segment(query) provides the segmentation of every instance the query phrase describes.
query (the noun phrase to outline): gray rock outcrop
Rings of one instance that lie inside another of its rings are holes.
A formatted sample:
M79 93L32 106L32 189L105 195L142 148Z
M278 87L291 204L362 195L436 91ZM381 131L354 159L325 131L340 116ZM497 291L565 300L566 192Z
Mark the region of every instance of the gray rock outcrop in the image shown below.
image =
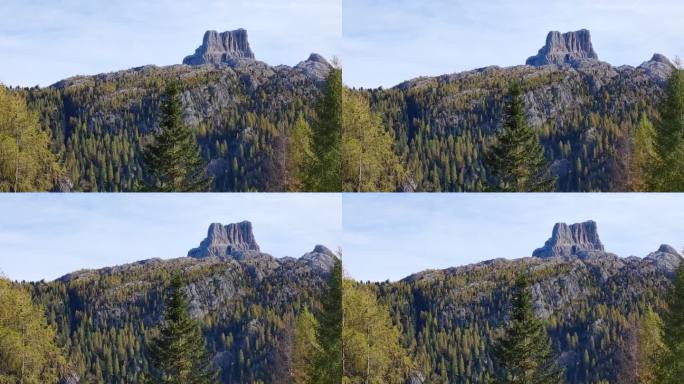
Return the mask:
M658 272L668 274L670 275L675 273L679 266L682 260L682 256L671 246L664 244L659 247L657 251L651 253L644 258L644 262L652 263L655 268Z
M199 247L192 249L188 252L188 257L201 258L210 257L214 256L219 257L226 257L236 253L247 251L260 252L259 247L254 237L251 222L247 221L230 224L224 226L219 223L214 223L209 226L207 237L200 243Z
M300 262L317 271L328 271L332 269L337 259L337 255L328 248L322 245L316 245L312 251L305 254L300 258Z
M79 384L80 382L80 378L77 374L73 372L69 372L62 377L58 383L61 384Z
M188 56L183 60L183 64L189 65L218 64L232 64L244 59L253 60L254 55L249 45L247 31L243 29L219 33L216 31L207 31L204 36L202 45L198 47L193 55Z
M537 55L528 58L525 64L537 67L552 64L560 65L567 64L574 65L586 59L597 60L598 57L592 46L590 30L582 29L578 31L563 33L556 31L552 31L548 33L545 46L540 49Z
M673 69L675 68L673 64L668 58L661 54L656 53L650 60L645 62L641 64L638 68L646 72L648 75L661 80L662 81L666 81L669 77Z
M297 64L294 68L302 71L307 75L316 79L320 81L324 80L327 76L332 66L325 58L318 54L312 53L307 60L301 62Z
M551 238L547 240L544 246L535 250L533 256L538 257L575 256L580 256L585 257L594 253L605 253L604 247L600 240L597 229L597 224L593 221L585 221L587 222L573 224L568 226L566 223L558 223L554 226Z

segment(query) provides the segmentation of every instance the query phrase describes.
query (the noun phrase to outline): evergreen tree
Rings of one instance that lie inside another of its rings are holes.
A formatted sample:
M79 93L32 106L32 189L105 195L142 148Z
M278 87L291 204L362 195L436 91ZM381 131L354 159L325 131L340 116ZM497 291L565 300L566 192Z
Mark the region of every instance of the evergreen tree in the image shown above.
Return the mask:
M657 156L657 161L652 169L649 180L650 189L656 191L684 191L684 69L676 68L672 73L667 85L664 98L660 108L660 118L656 125L655 149Z
M658 384L679 384L684 376L684 263L681 263L674 280L674 285L669 297L669 307L663 316L663 330L662 335L665 348L664 356L660 361L657 377Z
M180 276L176 275L172 278L170 291L166 299L165 306L164 321L159 331L159 335L155 338L150 348L151 356L155 370L152 381L161 384L205 384L217 382L217 374L206 351L205 341L198 323L189 316L188 309L187 297L184 291L184 285Z
M309 175L306 179L306 187L307 191L328 192L341 192L342 184L341 180L342 138L342 71L338 68L333 68L328 75L324 88L324 93L316 109L317 116L313 129L312 141L315 160L309 170Z
M192 192L207 191L211 184L211 179L206 176L205 163L200 154L199 148L192 132L183 122L181 114L182 109L179 86L175 81L168 84L161 109L160 131L156 134L152 143L146 147L143 157L147 178L146 190L164 192Z
M495 362L498 367L498 383L505 384L560 384L564 382L563 371L558 367L556 357L552 351L548 334L543 324L534 314L528 285L527 278L521 274L516 281L509 322L502 337L497 343L494 349Z
M22 288L13 286L11 282L4 278L0 278L0 383L22 383L26 384L57 383L65 372L66 363L61 350L56 346L54 329L48 325L44 313L44 309L33 304L30 294Z
M37 116L29 112L25 98L20 94L10 93L4 86L0 85L0 192L15 192L46 191L52 189L62 172L56 156L50 151L50 139L48 133L41 130L39 121Z
M345 279L343 284L344 290L343 298L344 324L342 337L343 343L343 383L364 384L401 383L406 381L412 367L407 351L400 344L400 332L392 323L388 309L377 302L376 294L367 286L363 286L351 280Z
M286 169L287 175L287 189L291 192L303 191L306 184L307 172L313 164L314 158L314 154L311 147L312 133L311 128L300 113L295 123L289 141L290 141L287 159L287 165Z
M653 125L646 117L642 117L634 133L634 136L630 160L629 169L630 173L629 178L629 186L632 191L637 192L647 191L647 175L651 171L653 166L657 164L657 154L654 147L655 131Z
M315 383L313 379L315 376L314 368L315 358L320 352L320 348L316 336L316 331L318 328L318 323L313 315L306 307L303 312L296 318L293 357L292 377L294 384L311 384Z
M490 150L485 159L490 175L495 182L491 188L503 192L547 192L555 190L555 179L549 175L549 166L544 156L544 150L537 136L526 121L524 101L520 84L514 81L509 88L508 99L504 107L503 129L497 136L496 142Z
M342 323L343 319L342 304L342 265L341 260L337 259L333 268L328 282L328 286L321 300L322 309L318 318L317 339L320 350L315 359L314 364L314 378L313 382L319 384L339 384L342 379Z
M639 384L658 384L657 376L658 366L663 356L665 349L662 337L662 321L656 312L649 308L644 315L639 325L638 342L638 347L635 360L636 370L636 379Z
M403 168L398 157L393 150L393 138L384 128L380 117L372 113L367 99L363 94L355 93L345 88L343 92L342 173L343 191L356 192L368 192L395 191L402 180Z

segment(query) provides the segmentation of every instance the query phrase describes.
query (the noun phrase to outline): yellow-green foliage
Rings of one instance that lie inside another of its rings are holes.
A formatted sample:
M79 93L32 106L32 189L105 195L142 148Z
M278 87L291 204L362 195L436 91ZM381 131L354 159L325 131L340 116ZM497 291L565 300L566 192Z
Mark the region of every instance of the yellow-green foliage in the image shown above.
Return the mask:
M379 116L371 113L368 100L365 96L345 89L343 96L343 134L342 151L343 155L342 166L343 190L361 192L394 191L402 180L403 170L397 155L393 152L393 138L389 132L385 131Z
M0 192L44 191L52 188L59 173L56 156L51 153L49 146L50 140L48 134L41 130L37 116L29 112L25 99L21 94L11 93L5 88L0 85Z
M10 281L0 278L0 383L22 383L29 384L56 383L60 378L65 366L65 361L60 350L55 344L55 331L48 325L42 308L33 304L30 294L21 287L13 286Z
M401 345L399 331L392 323L388 308L378 303L375 292L368 286L364 286L350 280L344 280L343 301L344 324L342 337L343 341L343 360L344 370L343 383L367 383L371 384L394 383L403 383L410 372L412 366L407 353Z

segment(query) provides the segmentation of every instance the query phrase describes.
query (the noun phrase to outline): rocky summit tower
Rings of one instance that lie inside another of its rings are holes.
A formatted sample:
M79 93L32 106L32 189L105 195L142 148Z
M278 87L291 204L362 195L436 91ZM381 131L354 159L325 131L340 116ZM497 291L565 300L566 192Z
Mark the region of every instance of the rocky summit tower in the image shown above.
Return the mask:
M563 33L556 31L549 32L547 36L545 45L539 50L538 54L527 59L526 64L533 66L540 66L552 64L562 65L567 64L573 65L582 60L597 60L598 57L592 46L590 30L582 29L578 31Z
M183 60L183 64L190 65L216 64L231 63L237 60L246 59L254 59L254 55L249 44L247 31L244 29L238 29L219 33L216 31L207 31L204 36L202 45L198 47L193 55L188 56Z

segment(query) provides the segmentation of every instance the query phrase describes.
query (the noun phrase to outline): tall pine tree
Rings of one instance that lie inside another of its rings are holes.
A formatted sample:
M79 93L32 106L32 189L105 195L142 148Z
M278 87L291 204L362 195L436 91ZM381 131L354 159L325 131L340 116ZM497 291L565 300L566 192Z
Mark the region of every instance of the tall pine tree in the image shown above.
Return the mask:
M665 349L662 337L662 321L658 314L650 308L648 308L639 324L638 333L638 343L635 361L636 370L635 375L639 384L658 384L657 376L658 367L663 357Z
M342 154L342 71L338 68L332 68L329 73L324 88L324 93L317 107L317 117L313 126L312 147L315 159L310 168L305 187L307 191L328 192L339 192L342 188L341 174Z
M307 172L313 164L315 157L311 147L312 131L309 125L300 113L292 129L289 140L288 152L286 168L287 178L287 189L291 192L298 192L303 190L306 184Z
M400 341L400 331L392 324L389 309L377 301L376 293L368 286L364 286L352 280L345 279L343 283L344 290L343 299L344 323L342 336L343 340L343 357L344 383L405 383L414 367Z
M171 289L166 299L165 306L164 322L157 336L150 347L152 361L155 369L152 374L152 382L162 384L208 384L217 382L217 372L213 367L206 350L205 341L198 323L190 317L187 307L187 297L183 289L184 285L182 279L179 275L174 275L171 282Z
M200 155L200 151L192 132L183 122L181 112L182 107L181 102L179 85L175 82L170 82L167 87L162 103L161 112L160 130L154 137L154 141L147 146L143 154L146 176L146 190L162 192L196 192L207 191L211 185L211 179L207 177L205 169L206 164Z
M342 265L341 260L337 259L333 268L328 282L328 286L321 300L322 308L318 320L317 335L317 339L320 350L314 361L314 373L313 382L319 384L339 384L342 380L342 328L343 324L342 299Z
M45 315L45 309L33 303L30 293L23 288L15 285L5 278L0 277L0 383L22 383L27 384L50 383L56 383L63 377L67 369L66 361L55 341L55 331L47 322Z
M681 384L684 373L684 261L680 265L674 280L674 285L669 297L669 308L662 317L663 330L662 335L665 348L657 374L657 382L660 384Z
M399 185L403 180L404 171L400 161L393 149L394 140L390 133L386 131L382 124L381 118L371 112L368 99L361 94L345 89L343 95L342 187L344 192L387 192L396 191Z
M543 323L534 315L527 279L523 274L516 281L509 322L502 337L494 347L494 355L498 376L497 384L562 384L564 380L564 375L551 348L549 337Z
M684 191L684 70L676 67L670 76L663 101L660 108L660 118L656 125L656 132L655 147L657 159L650 175L649 184L650 189L656 191Z
M491 189L503 192L547 192L555 190L555 179L549 175L549 166L544 156L544 151L537 136L528 124L525 117L525 107L520 83L514 82L510 87L508 94L508 100L504 107L504 114L503 129L497 137L497 141L492 147L485 160L490 174L493 178L494 182Z
M20 94L8 91L4 86L0 85L0 192L18 192L47 191L52 189L58 179L64 173L56 157L50 150L50 139L49 134L41 129L38 115L30 112L25 98Z
M658 157L656 153L654 144L655 132L653 125L644 115L637 126L634 133L631 153L629 165L629 189L634 192L643 192L648 190L647 180L647 176L657 162Z

